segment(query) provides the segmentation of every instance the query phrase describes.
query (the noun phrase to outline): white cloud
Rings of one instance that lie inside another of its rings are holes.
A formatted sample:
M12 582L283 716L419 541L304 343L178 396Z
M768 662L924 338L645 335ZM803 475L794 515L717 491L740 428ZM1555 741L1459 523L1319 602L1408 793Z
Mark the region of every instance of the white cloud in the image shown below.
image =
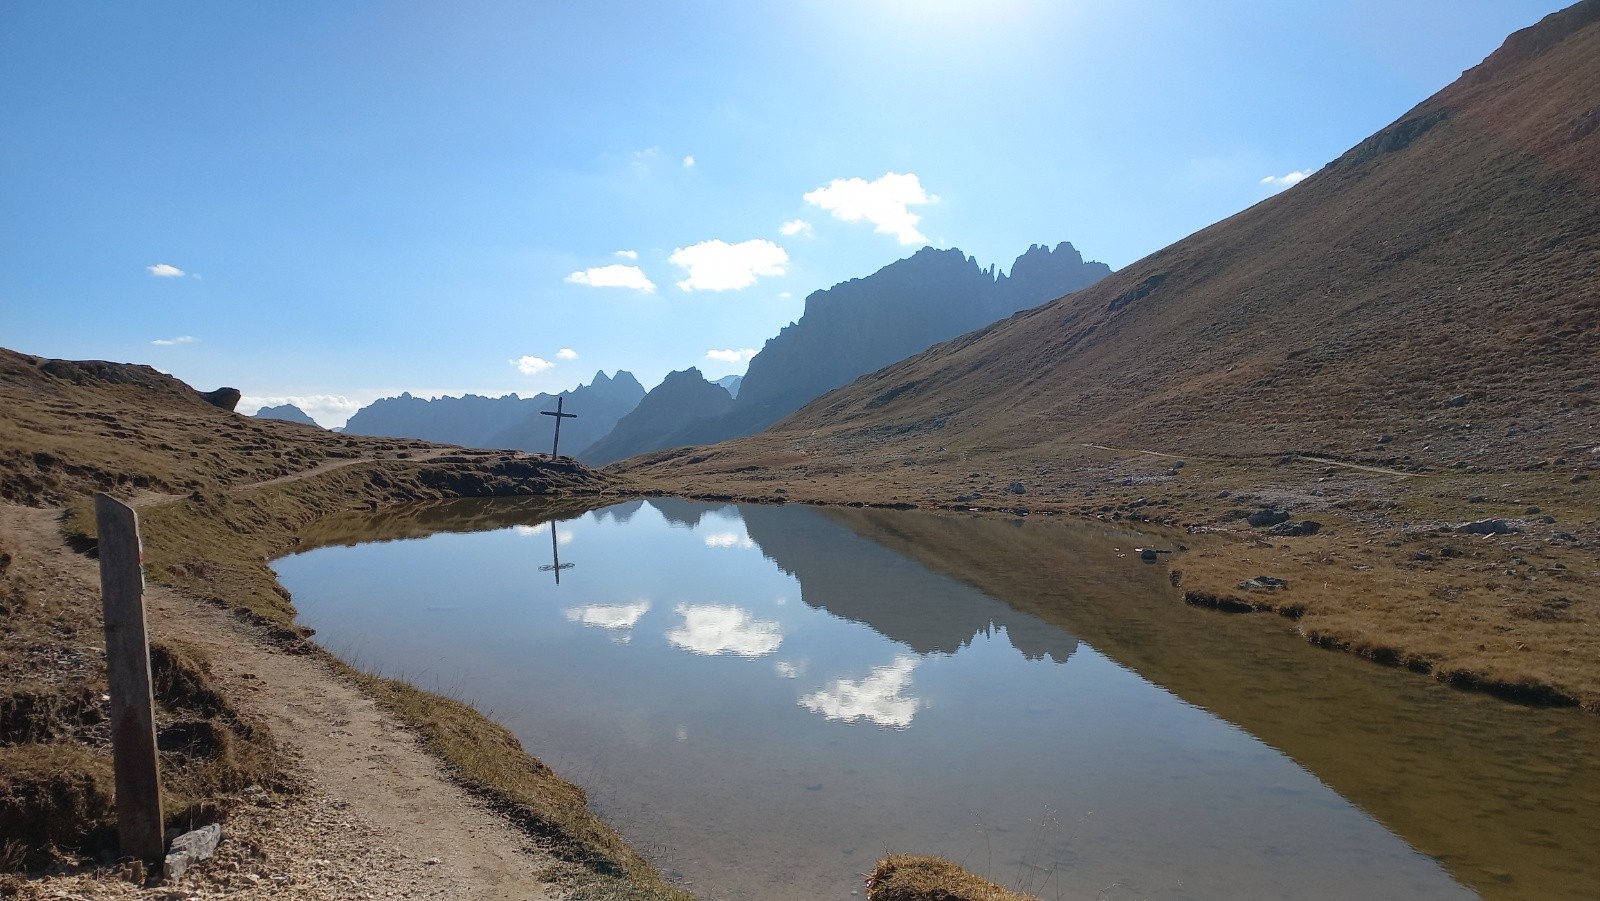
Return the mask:
M519 537L529 537L544 533L549 527L549 523L541 523L536 525L521 525L513 526L513 530Z
M1311 175L1310 171L1293 171L1281 176L1268 176L1261 179L1260 184L1283 189L1293 186Z
M707 359L729 363L747 362L757 354L757 350L753 348L746 348L742 349L716 349L708 350L705 355Z
M589 626L612 630L620 630L631 629L650 608L651 604L648 600L641 600L632 604L610 605L597 604L565 609L564 614L569 621Z
M915 173L898 174L891 172L870 183L859 177L842 180L836 179L828 185L805 194L803 200L831 213L834 217L847 222L869 221L878 233L893 235L902 245L925 244L928 239L916 227L921 217L909 210L909 206L933 203L939 199L926 192Z
M911 675L917 664L915 657L900 656L890 665L873 668L867 677L858 681L839 679L799 700L800 705L829 719L847 722L866 720L890 728L908 728L921 704L920 700L903 694L911 685Z
M625 259L632 260L637 260L639 255L638 255L637 251L624 249L626 250L619 250L614 252L614 256Z
M805 672L806 666L805 662L795 663L780 661L774 663L774 670L781 678L794 679Z
M562 348L557 351L556 356L558 360L573 360L578 359L579 355L576 351L570 348Z
M568 283L598 287L613 287L628 288L647 293L654 293L656 287L639 267L621 264L608 265L574 272L563 280Z
M718 238L675 250L668 261L685 271L687 277L675 284L684 291L706 290L711 291L737 290L750 286L760 277L783 275L790 259L783 248L768 240L756 239L730 245Z
M789 291L783 291L778 294L779 299L792 299L793 294Z
M807 221L800 219L797 219L785 222L780 226L780 233L785 236L812 236L814 232L812 225Z
M164 278L180 278L184 276L185 272L177 267L164 263L161 263L149 266L146 266L147 270L152 276Z
M156 339L149 342L153 345L162 346L169 346L193 343L197 340L192 336L185 335L169 339Z
M691 155L686 155L682 161L683 168L693 168L696 164L695 158Z
M532 376L536 375L554 367L555 363L535 356L526 355L510 361L523 375Z
M731 605L693 605L679 604L674 611L684 617L684 624L665 633L667 640L679 648L701 655L730 655L753 658L772 653L782 644L780 623L755 620L749 612Z

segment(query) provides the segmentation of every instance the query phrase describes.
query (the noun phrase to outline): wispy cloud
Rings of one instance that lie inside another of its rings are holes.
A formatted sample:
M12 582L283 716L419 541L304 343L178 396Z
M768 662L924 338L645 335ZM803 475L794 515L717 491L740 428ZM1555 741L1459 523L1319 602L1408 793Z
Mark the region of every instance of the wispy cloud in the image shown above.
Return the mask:
M1259 184L1274 187L1280 190L1293 186L1311 175L1310 171L1292 171L1284 175L1278 176L1268 176L1261 179Z
M745 362L751 359L757 354L757 350L753 348L743 349L716 349L708 350L705 355L707 359L729 363L736 363Z
M558 360L573 360L578 359L579 355L576 351L570 348L562 348L557 351L556 356Z
M537 375L554 367L556 363L531 355L526 355L509 361L524 375L531 376Z
M871 182L858 177L833 180L830 184L803 195L803 200L828 212L836 218L846 222L866 221L873 224L877 233L892 235L902 246L926 243L928 239L917 227L921 216L910 211L909 207L937 202L938 198L926 192L917 176L911 173L901 174L891 172Z
M645 293L655 293L656 287L639 267L622 264L611 264L574 272L565 278L564 282L595 287L612 287L632 289Z
M614 251L614 256L625 259L632 260L637 260L639 255L638 255L637 251L628 249Z
M734 244L715 239L675 250L668 261L685 271L687 277L675 284L684 291L718 291L743 289L755 283L758 278L783 275L790 260L783 248L768 240L756 239Z
M151 276L162 278L182 278L186 273L181 269L175 266L165 263L159 263L145 267Z
M194 343L197 339L192 336L186 335L168 339L154 339L150 343L157 346L170 346Z
M814 235L814 229L810 223L802 219L795 219L783 223L780 227L780 233L785 236L804 236L808 237Z
M563 613L569 621L595 627L611 630L620 630L631 629L650 608L651 604L647 599L630 604L598 604L564 609Z
M685 168L693 168L696 164L695 156L689 155L683 156L682 165Z

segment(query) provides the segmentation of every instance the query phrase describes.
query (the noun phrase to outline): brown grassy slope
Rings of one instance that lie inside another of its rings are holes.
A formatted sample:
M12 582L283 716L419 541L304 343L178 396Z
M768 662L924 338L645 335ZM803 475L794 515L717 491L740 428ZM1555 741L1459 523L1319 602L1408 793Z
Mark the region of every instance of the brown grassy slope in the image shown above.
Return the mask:
M87 501L91 492L102 489L139 502L147 577L266 625L263 635L299 652L311 652L266 561L300 544L300 531L339 512L375 510L408 501L469 497L519 497L505 514L536 522L611 487L612 481L571 463L500 452L468 451L407 440L338 435L321 429L237 415L208 404L185 384L141 365L48 360L0 349L0 503L63 508L62 531L77 547L93 549L94 527ZM94 586L61 580L51 558L71 551L23 553L14 533L0 526L0 815L0 870L46 864L59 849L91 851L113 841L99 598ZM387 680L357 677L370 693L414 728L459 778L532 834L538 843L594 876L581 880L586 891L609 897L677 897L629 847L588 811L583 792L523 753L511 735L466 706ZM188 735L191 739L161 756L169 823L191 823L197 810L224 808L247 783L293 784L275 737L212 684L206 661L188 647L162 647L153 655L163 748ZM430 529L396 511L403 528Z
M773 431L810 454L875 459L901 454L917 460L1018 448L1043 459L1062 443L1104 441L1181 454L1254 455L1300 450L1428 468L1462 461L1498 467L1537 466L1600 442L1600 363L1600 40L1600 4L1588 0L1512 37L1491 59L1294 188L1164 249L1089 288L870 375L810 405Z

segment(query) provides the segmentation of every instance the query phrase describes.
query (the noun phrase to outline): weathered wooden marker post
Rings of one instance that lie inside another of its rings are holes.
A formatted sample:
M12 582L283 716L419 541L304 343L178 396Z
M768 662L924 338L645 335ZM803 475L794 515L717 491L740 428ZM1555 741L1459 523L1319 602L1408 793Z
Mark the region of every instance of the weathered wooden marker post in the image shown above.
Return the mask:
M163 859L164 842L151 675L143 594L142 552L135 510L102 492L95 497L99 562L103 601L115 779L115 798L121 855L151 861Z
M555 417L555 432L552 453L552 460L557 459L558 454L560 424L563 418L577 418L577 414L567 414L563 412L564 396L558 394L558 407L556 411L541 411L541 415L545 415Z

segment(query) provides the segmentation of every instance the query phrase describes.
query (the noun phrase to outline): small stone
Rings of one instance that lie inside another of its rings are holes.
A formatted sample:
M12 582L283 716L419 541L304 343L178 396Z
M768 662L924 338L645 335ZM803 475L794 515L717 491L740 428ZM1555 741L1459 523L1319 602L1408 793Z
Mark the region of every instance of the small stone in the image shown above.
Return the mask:
M1284 579L1262 575L1238 583L1238 587L1245 590L1256 591L1260 590L1271 591L1288 588L1288 582Z
M439 865L441 862L440 858L436 857L430 857L424 862L426 865L433 866Z
M1457 408L1465 406L1471 399L1467 394L1460 394L1449 398L1448 405L1453 408Z
M1026 487L1019 481L1010 484L1007 489L1010 493L1022 495L1026 493Z
M1313 535L1320 531L1321 526L1319 522L1307 520L1301 521L1286 521L1273 526L1268 532L1274 536L1291 537L1297 537Z
M1387 433L1379 435L1376 440L1378 444L1386 444L1390 443L1394 440L1394 436Z
M175 879L180 877L193 865L212 856L222 836L222 830L220 824L212 824L184 834L173 840L164 863L164 874L167 879Z

